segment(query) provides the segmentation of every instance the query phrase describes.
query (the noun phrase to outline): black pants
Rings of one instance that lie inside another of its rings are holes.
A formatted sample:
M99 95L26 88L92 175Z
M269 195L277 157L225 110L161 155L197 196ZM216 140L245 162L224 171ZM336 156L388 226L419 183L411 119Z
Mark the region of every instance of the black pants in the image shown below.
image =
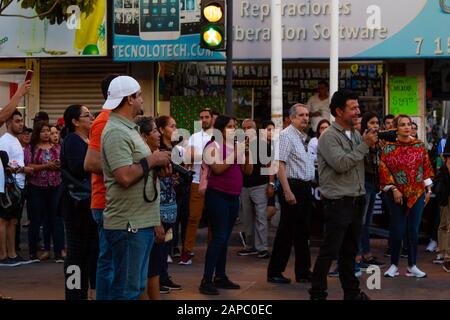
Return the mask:
M183 246L185 238L186 231L189 215L190 186L190 183L186 186L182 186L178 193L177 191L177 217L176 222L173 228L173 239L171 244L173 248L178 247L179 239L181 242L181 246ZM181 239L180 238L180 232L181 234Z
M64 268L65 278L65 296L66 300L86 300L88 296L88 287L95 289L96 277L96 267L98 255L98 248L99 244L97 226L92 216L90 208L90 200L79 202L74 202L66 193L63 197L63 206L65 206L63 212L66 230L67 252ZM67 284L73 283L72 275L74 274L73 269L74 266L80 269L80 288L71 287Z
M297 204L293 205L289 205L285 200L284 195L280 195L281 214L279 224L273 246L272 254L268 268L268 276L274 276L284 272L291 253L292 245L294 245L295 253L295 273L296 279L304 278L310 276L311 259L309 243L310 235L310 225L312 205L311 183L305 182L298 180L289 180L290 187L297 200Z
M349 298L356 295L360 292L358 280L354 273L355 267L355 259L358 252L360 238L362 226L362 218L364 213L365 203L365 196L360 197L347 197L337 200L332 200L324 199L325 236L321 246L319 255L315 263L312 280L311 295L315 297L327 297L327 276L333 260L338 256L339 272L339 276L344 293L344 297Z

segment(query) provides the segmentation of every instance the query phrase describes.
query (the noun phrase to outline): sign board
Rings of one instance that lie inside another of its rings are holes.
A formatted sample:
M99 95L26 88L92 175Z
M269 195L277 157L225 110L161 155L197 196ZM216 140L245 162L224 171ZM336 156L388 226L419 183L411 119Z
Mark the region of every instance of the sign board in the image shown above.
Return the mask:
M91 0L93 7L92 11L86 14L76 4L67 8L67 18L60 24L54 23L47 18L39 19L34 9L23 9L20 4L24 1L11 1L0 14L0 57L40 57L44 58L59 57L100 56L107 56L107 2L103 0ZM3 6L7 5L3 0ZM31 19L26 17L36 17Z
M415 77L391 77L389 81L389 101L390 113L396 115L401 114L405 114L413 116L419 114L418 95L418 79Z
M368 58L409 58L450 57L450 35L446 26L450 25L450 1L424 0L340 0L340 25L339 29L340 45L339 53L341 58L363 59ZM215 53L199 48L200 0L115 0L114 29L114 58L119 61L170 61L221 60L225 58L223 53ZM330 0L282 0L282 25L283 55L284 59L328 59L330 51ZM233 0L233 18L234 60L268 60L271 56L271 0ZM175 12L173 16L167 14L171 11Z

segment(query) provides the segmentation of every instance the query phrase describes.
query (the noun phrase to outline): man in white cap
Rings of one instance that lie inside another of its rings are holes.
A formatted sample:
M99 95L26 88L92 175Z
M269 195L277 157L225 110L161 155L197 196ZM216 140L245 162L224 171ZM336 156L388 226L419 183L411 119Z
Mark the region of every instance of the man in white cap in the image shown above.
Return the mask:
M101 153L103 172L106 188L106 207L104 211L104 227L106 239L112 253L113 277L110 295L110 299L133 300L139 299L144 292L146 285L149 256L154 240L154 227L160 225L159 198L158 185L154 172L158 167L170 173L170 152L156 152L152 153L139 134L139 129L133 120L142 108L143 101L140 86L136 80L128 76L119 76L110 82L107 99L102 109L112 110L109 120L102 132Z

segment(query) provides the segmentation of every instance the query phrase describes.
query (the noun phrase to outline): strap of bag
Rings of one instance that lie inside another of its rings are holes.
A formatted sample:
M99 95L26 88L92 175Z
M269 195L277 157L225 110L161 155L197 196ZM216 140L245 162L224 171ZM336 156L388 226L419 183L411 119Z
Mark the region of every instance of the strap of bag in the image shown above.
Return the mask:
M91 192L91 189L89 188L71 175L67 170L61 168L61 172L63 176L67 179L78 188L79 188L83 191L87 192Z
M144 173L144 185L143 194L144 200L148 203L150 203L155 202L158 196L157 186L156 185L156 180L154 176L153 180L153 184L155 192L155 194L152 200L149 200L146 193L146 188L150 171L146 158L144 158L140 160L140 163L143 169Z

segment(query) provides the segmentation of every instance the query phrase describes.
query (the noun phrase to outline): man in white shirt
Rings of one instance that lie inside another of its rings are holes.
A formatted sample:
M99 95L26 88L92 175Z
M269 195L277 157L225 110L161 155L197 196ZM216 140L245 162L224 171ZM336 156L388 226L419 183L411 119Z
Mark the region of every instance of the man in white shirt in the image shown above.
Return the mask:
M31 86L31 81L27 81L21 85L16 92L9 102L5 107L0 110L0 128L7 121L16 110L17 106L19 105L20 101L25 94L30 90ZM2 163L0 161L0 193L4 193L4 182L5 184L4 169Z
M17 137L23 131L24 123L22 115L19 111L15 111L6 123L7 127L7 132L0 139L0 149L7 152L9 159L8 165L13 174L17 185L23 194L25 186L25 174L31 174L33 169L25 167L24 158L24 151ZM0 265L7 266L16 266L28 262L16 254L16 227L21 217L23 206L23 196L21 203L14 205L12 210L6 210L0 206Z
M309 108L311 125L312 130L316 133L318 123L323 119L330 121L330 111L329 106L330 102L329 97L329 86L326 81L319 82L318 93L313 96L308 100L307 104Z
M189 216L185 234L185 236L181 258L179 264L184 265L188 265L192 264L192 251L195 245L195 241L199 224L201 219L204 206L204 196L200 195L198 191L200 180L200 173L203 151L206 145L211 139L211 132L213 120L213 113L211 109L206 108L201 110L199 114L202 125L202 130L192 135L189 140L189 147L186 153L186 159L185 163L191 163L195 172L191 186L191 191L189 205Z

